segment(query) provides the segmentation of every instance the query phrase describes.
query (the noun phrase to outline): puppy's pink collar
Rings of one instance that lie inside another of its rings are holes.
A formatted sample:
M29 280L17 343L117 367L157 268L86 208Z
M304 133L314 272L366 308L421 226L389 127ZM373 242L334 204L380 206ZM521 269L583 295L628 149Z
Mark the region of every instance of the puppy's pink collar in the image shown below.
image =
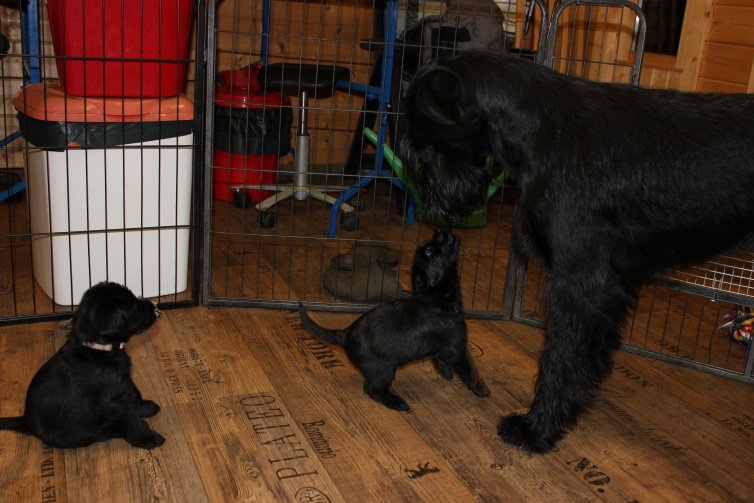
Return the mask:
M94 349L104 351L113 351L113 344L101 344L93 342L85 342L81 345ZM125 347L125 343L120 343L118 349L122 349Z

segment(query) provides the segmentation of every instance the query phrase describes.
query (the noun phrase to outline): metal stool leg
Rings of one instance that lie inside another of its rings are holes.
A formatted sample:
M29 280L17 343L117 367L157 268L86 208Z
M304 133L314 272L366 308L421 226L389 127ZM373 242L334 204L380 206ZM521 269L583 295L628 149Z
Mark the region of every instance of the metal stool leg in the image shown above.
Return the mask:
M297 129L293 179L292 185L263 187L279 191L256 205L257 211L266 211L277 203L288 198L301 201L310 197L331 204L335 204L337 199L326 194L327 189L341 191L347 188L340 186L335 187L311 185L309 169L310 138L308 134L307 118L308 106L308 95L307 91L301 91L299 100ZM354 207L348 204L341 204L340 209L347 214L355 211Z

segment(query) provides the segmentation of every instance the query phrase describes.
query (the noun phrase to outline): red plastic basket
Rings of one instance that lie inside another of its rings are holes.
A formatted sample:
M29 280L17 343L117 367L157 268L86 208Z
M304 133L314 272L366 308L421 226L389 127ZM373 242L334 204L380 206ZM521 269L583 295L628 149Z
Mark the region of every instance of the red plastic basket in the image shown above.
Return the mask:
M183 89L192 13L195 0L48 0L47 5L51 34L60 84L65 93L75 96L100 97L165 97L178 95Z

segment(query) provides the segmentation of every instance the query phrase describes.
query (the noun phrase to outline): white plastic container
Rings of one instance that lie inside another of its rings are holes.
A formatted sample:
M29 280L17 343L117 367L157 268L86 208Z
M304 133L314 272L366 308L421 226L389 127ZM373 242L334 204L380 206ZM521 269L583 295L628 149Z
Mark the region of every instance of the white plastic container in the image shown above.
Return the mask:
M30 144L26 167L27 193L31 221L33 274L42 289L57 305L76 305L90 286L105 280L125 284L138 296L147 298L179 293L187 289L192 182L193 134L185 131L192 115L171 113L166 116L183 118L182 122L142 122L109 121L72 123L50 114L51 104L48 97L46 121L34 115L19 114L22 133ZM171 131L178 136L118 145L108 145L112 138L134 136L145 138L143 123L152 126L151 137ZM36 101L32 91L22 101L27 104L23 112L36 113L27 105ZM86 146L106 144L103 148L80 148L85 140ZM22 112L23 105L18 98L17 109ZM106 128L115 128L95 139ZM35 145L44 142L48 137L53 144ZM157 103L157 109L162 110L166 105ZM89 98L85 103L90 109L92 102ZM65 110L74 108L69 101ZM87 119L91 120L92 114L87 110Z
M43 290L58 305L75 305L90 286L105 280L126 284L137 296L150 297L179 293L187 289L190 210L192 175L192 133L184 136L104 149L74 149L61 152L38 150L30 152L27 169L28 195L30 206L34 276Z

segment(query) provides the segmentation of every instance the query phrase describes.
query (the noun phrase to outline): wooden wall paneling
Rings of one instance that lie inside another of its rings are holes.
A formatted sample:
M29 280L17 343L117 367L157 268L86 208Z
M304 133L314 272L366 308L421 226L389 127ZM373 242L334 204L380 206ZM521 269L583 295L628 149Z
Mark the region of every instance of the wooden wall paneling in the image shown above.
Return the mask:
M712 0L688 0L687 3L678 51L675 57L649 53L645 53L640 80L640 85L653 88L667 88L691 91L696 90L700 66L705 43L712 26L711 17Z
M743 2L739 0L716 0L713 5L712 18L713 22L708 39L709 39L705 52L705 73L701 75L705 80L705 85L709 85L709 80L722 81L719 85L721 91L730 92L726 89L735 89L737 93L753 89L751 73L754 68L754 6L749 2ZM729 53L725 59L734 71L734 79L722 71L719 75L715 73L719 68L715 65L720 63L720 51L730 49ZM710 68L706 67L706 63L710 63Z
M539 40L542 35L540 29L542 17L539 8L535 5L533 12L533 17L531 21L531 27L528 33L524 33L525 15L525 10L526 0L516 0L515 25L516 31L513 44L515 48L525 49L535 51L538 49Z
M710 79L699 77L697 81L695 92L706 92L739 93L746 92L748 86L744 85L731 83L718 80Z
M624 65L632 63L634 58L632 46L635 18L628 9L621 10L613 8L581 5L563 12L559 21L558 38L554 63L556 70L574 76L602 82L625 82L629 80L630 70Z
M640 86L649 88L662 89L677 89L680 76L680 70L669 69L665 68L660 68L647 65L643 65L642 71L640 77Z
M704 60L699 71L699 77L704 79L721 81L746 87L749 81L752 64L754 60L754 46L748 47L738 45L722 44L714 42L708 42L705 47Z
M556 32L557 41L555 55L554 66L557 71L571 75L578 76L582 74L583 69L583 65L579 60L583 51L583 45L586 43L583 34L583 28L579 25L578 20L585 9L583 6L578 6L567 11L564 11L560 18L559 27ZM551 23L555 21L551 19Z
M590 64L588 76L591 80L603 82L628 82L630 75L630 71L622 65L632 63L634 58L631 49L635 19L631 12L626 9L605 8L593 9L593 21L591 27L593 31L590 44L589 58L597 63Z
M754 6L749 2L731 2L731 0L713 0L713 16L714 22L724 24L737 25L754 26Z
M269 58L271 62L284 61L346 66L350 71L353 82L367 83L374 65L380 62L375 60L377 53L360 48L360 40L383 36L372 32L374 11L371 4L366 2L315 3L272 0L270 16ZM334 171L341 171L340 166L347 156L353 136L353 132L364 97L338 88L332 98L323 98L310 101L309 125L311 134L310 161L313 166L337 166ZM250 3L237 0L219 3L217 20L218 36L218 70L236 69L261 60L261 2ZM293 95L294 124L298 100ZM281 168L292 165L284 159Z
M754 26L731 24L727 24L719 22L715 19L711 24L707 40L713 42L747 46L754 45Z
M373 66L380 63L376 59L377 53L362 49L359 44L362 39L379 38L383 34L373 34L373 9L357 4L312 4L293 2L273 2L271 27L270 54L271 61L301 61L306 63L335 64L349 68L352 81L364 84L368 82ZM340 166L347 156L363 101L363 97L337 88L333 97L313 100L309 103L312 108L310 124L312 139L310 150L311 165L337 166L334 171L341 171ZM292 103L297 106L295 96Z
M609 9L602 7L584 8L584 15L583 26L585 43L583 58L589 62L584 64L584 72L583 77L594 81L611 81L611 72L614 67L600 64L604 61L612 61L616 58L617 39L615 35L617 16Z
M682 69L679 85L679 90L690 91L696 90L704 47L710 29L711 9L713 0L687 0L687 3L678 51L676 57L676 66Z

